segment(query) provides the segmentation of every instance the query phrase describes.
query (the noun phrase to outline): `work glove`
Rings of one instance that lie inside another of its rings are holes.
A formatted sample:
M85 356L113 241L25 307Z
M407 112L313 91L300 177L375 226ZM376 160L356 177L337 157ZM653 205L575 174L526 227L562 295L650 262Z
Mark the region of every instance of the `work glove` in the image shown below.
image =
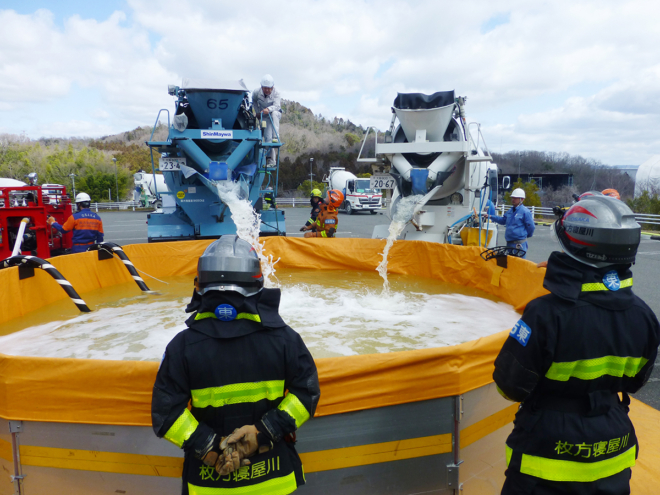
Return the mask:
M250 464L249 460L245 459L241 461L238 451L232 450L230 448L231 452L224 453L220 455L216 464L215 465L215 469L219 474L221 476L225 476L239 469L239 467L248 465Z
M301 233L302 232L306 231L306 226L305 228L304 226L300 228Z
M312 232L305 232L304 237L307 238L314 237L314 233Z
M220 444L221 440L220 436L215 434L211 434L207 439L207 441L203 448L195 451L194 455L199 459L201 459L204 464L208 466L213 466L217 463L218 459L221 455L220 448Z
M220 448L224 450L233 447L239 454L240 459L243 460L254 455L258 452L260 454L267 452L272 448L272 442L262 434L260 434L255 425L247 425L235 430L230 436L223 439L220 444Z
M52 226L56 221L55 221L54 217L50 216L48 217L47 218L47 223Z

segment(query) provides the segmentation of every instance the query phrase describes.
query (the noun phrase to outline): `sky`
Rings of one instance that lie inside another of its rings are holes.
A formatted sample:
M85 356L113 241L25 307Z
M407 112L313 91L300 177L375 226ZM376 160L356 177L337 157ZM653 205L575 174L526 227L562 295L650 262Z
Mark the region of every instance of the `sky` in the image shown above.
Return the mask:
M263 74L270 73L283 98L299 102L327 118L342 117L365 127L374 126L383 132L389 127L392 104L397 93L455 90L457 96L467 96L467 121L478 122L491 153L524 150L567 152L613 165L638 165L660 151L660 2L653 0L553 0L549 1L509 0L418 1L384 0L308 0L232 2L224 0L119 0L91 1L0 0L0 134L25 134L32 139L43 137L100 137L155 123L159 109L174 109L166 87L188 77L209 80L243 80L249 89L257 88Z

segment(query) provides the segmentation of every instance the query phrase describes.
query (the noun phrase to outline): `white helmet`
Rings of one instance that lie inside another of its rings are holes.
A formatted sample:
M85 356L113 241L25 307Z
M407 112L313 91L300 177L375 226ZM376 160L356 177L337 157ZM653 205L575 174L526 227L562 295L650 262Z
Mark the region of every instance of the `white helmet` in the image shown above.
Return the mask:
M273 77L269 74L267 74L262 77L261 81L261 85L262 87L271 88L274 86L274 81Z
M510 197L513 198L518 198L525 199L526 195L524 190L520 188L517 188L513 190Z
M90 196L86 193L78 193L75 199L75 203L90 202L91 202L91 200Z

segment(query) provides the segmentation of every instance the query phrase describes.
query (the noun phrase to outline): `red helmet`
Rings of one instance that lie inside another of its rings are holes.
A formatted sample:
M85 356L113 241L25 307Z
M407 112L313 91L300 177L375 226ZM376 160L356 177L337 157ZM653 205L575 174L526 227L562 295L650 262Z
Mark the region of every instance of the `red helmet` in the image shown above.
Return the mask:
M612 188L609 188L602 191L602 193L603 195L612 197L616 199L620 200L620 196L618 191L617 190Z
M328 195L328 204L336 208L340 207L344 200L344 196L342 192L336 189L328 190L327 197Z

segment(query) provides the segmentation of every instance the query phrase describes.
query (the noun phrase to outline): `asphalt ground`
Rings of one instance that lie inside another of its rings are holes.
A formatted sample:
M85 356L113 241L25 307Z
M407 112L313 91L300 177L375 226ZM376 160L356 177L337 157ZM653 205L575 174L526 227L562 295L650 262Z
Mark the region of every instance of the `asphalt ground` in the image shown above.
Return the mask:
M634 276L634 291L649 305L656 315L660 315L660 240L651 240L649 236L644 235L638 250L636 262L632 269ZM99 212L104 224L105 240L123 245L147 242L147 212L111 212ZM338 237L371 238L374 226L381 224L389 224L389 219L384 210L376 214L361 212L353 215L339 214ZM535 263L547 260L551 252L558 250L558 246L551 233L550 227L539 224L532 238L528 241L529 249L527 258ZM660 411L660 360L658 360L649 382L635 397ZM299 230L309 217L311 208L285 208L286 226L287 236L296 237L304 235ZM499 240L503 244L503 230L499 234Z

